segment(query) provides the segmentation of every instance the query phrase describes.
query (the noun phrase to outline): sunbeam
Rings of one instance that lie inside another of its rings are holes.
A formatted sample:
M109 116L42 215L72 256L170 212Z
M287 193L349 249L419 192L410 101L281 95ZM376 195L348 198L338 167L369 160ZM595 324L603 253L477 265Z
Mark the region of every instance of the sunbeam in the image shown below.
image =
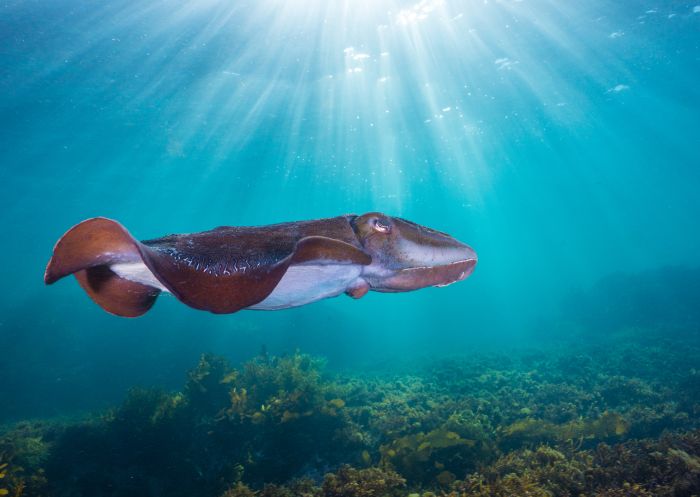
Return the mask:
M107 5L100 11L85 13L75 38L66 48L65 60L55 60L33 78L31 85L59 76L68 64L85 64L87 84L120 84L129 88L121 104L127 110L152 106L160 116L160 134L166 135L166 152L173 160L196 157L199 151L208 150L206 163L197 162L199 183L236 175L240 153L263 142L284 159L275 169L287 180L322 182L332 177L351 187L349 193L366 192L374 201L401 212L415 181L459 185L473 206L478 204L501 166L484 153L492 144L503 143L503 138L541 133L547 122L565 126L584 120L590 106L579 85L581 77L604 90L615 81L632 81L618 58L611 54L610 37L593 46L577 38L571 20L610 34L616 28L594 18L595 6L559 8L555 2L501 2L424 0L414 4L392 1L229 2L213 0ZM568 63L592 58L606 62L596 66L576 64L578 74L572 74ZM542 60L532 46L557 55ZM76 12L63 21L75 23Z

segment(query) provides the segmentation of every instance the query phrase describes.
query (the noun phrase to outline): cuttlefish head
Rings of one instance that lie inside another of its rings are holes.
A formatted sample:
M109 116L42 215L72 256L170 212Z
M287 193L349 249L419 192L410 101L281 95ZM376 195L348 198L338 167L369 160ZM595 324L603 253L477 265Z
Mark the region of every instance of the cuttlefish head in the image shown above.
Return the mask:
M390 217L378 212L372 212L354 218L351 222L358 238L364 249L372 258L372 263L364 268L362 276L372 290L386 292L398 292L414 290L430 286L444 286L465 279L472 273L477 262L477 255L471 247L458 241L449 235L400 218Z

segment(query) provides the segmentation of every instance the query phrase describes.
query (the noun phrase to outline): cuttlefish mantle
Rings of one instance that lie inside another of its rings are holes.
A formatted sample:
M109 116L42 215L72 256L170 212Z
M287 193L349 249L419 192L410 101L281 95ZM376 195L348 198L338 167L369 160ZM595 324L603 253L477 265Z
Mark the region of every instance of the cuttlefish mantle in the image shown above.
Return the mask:
M217 313L233 313L243 309L275 310L299 306L344 293L358 299L371 290L383 292L403 292L431 286L444 286L466 278L474 269L478 257L471 248L448 235L405 220L374 212L360 216L347 215L331 218L254 227L221 227L206 232L172 235L152 240L138 241L118 222L100 217L83 221L66 232L58 241L46 269L44 280L48 285L72 273L87 294L106 311L120 316L133 317L142 315L150 309L161 292L168 292L190 307Z

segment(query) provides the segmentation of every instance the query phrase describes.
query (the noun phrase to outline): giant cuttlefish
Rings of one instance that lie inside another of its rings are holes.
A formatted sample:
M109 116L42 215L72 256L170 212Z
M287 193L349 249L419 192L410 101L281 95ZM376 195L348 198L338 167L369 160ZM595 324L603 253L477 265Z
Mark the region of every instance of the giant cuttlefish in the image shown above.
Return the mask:
M118 316L133 317L142 315L151 308L160 292L169 292L188 306L217 313L233 313L243 309L275 310L299 306L344 293L358 299L371 290L383 292L403 292L431 286L443 286L465 279L474 269L478 258L472 248L441 232L401 219L374 212L359 216L355 215L254 227L221 227L200 233L171 235L156 239L138 242L119 222L99 217L86 220L67 231L58 241L46 269L44 280L48 285L72 273L90 297L105 310Z

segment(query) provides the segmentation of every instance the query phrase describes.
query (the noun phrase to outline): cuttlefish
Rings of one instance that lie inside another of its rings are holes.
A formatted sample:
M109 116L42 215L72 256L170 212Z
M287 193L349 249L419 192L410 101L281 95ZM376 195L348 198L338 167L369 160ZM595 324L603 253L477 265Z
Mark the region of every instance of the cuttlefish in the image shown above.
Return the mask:
M119 316L134 317L142 315L150 309L161 292L168 292L190 307L217 313L233 313L243 309L275 310L300 306L344 293L359 299L370 290L382 292L404 292L431 286L444 286L464 279L472 273L478 258L472 248L444 233L401 219L374 212L359 216L355 215L261 226L221 227L205 232L172 235L139 242L117 221L100 217L88 219L68 230L56 244L44 276L45 284L51 284L72 273L87 294L106 311Z

